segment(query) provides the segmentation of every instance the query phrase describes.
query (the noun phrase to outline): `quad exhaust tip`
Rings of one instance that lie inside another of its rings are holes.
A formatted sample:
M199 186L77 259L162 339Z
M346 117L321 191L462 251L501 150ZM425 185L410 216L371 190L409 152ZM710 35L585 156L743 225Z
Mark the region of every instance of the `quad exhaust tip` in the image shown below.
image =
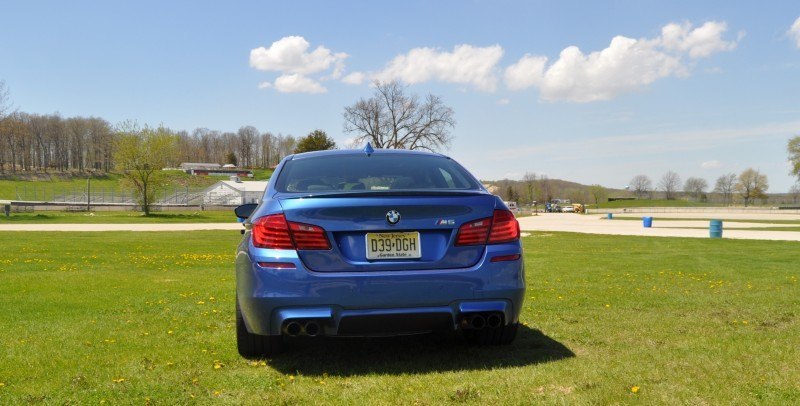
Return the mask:
M499 314L495 313L491 313L486 319L487 326L490 328L497 328L501 326L502 320L502 319Z
M494 312L482 314L482 313L471 314L464 317L461 324L463 329L464 328L479 330L485 328L498 328L502 326L503 318L501 314L502 313Z
M320 331L320 327L318 323L315 321L310 321L305 324L303 329L307 335L313 337L318 335Z
M303 329L299 322L293 321L290 322L285 324L284 329L283 329L285 334L291 337L295 337L301 334L301 333Z
M290 337L296 337L302 335L306 335L310 337L318 336L322 332L322 328L319 322L315 320L304 321L298 321L292 320L285 323L282 330L284 334Z

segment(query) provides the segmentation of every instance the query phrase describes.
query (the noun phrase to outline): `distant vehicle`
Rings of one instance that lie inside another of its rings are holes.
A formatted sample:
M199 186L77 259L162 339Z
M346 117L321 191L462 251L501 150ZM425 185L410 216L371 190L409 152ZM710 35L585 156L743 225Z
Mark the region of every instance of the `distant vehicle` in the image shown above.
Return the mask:
M572 205L575 213L584 213L585 211L585 207L582 205L584 204L576 203Z
M500 198L487 192L467 170L450 158L437 154L403 150L373 150L369 145L363 151L349 150L318 151L287 156L277 167L260 203L238 206L236 216L244 221L245 232L236 255L236 332L239 353L245 357L261 357L279 352L286 337L406 335L440 330L461 332L469 343L499 345L512 343L517 332L525 291L523 254L518 222Z
M570 205L566 206L564 206L561 208L561 212L564 213L573 213L574 211L574 207Z

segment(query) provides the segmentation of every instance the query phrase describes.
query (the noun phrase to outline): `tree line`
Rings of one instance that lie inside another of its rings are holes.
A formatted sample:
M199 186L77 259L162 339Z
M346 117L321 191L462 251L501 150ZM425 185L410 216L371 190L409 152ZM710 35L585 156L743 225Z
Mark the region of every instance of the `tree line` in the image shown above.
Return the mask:
M628 187L637 197L642 198L646 197L653 198L655 194L660 192L666 200L673 200L682 195L696 201L708 201L708 192L714 193L721 197L722 203L727 204L733 204L735 198L739 196L746 207L754 201L760 199L766 199L769 186L768 178L757 169L747 168L738 175L734 173L723 174L716 179L713 189L709 190L709 184L705 179L697 177L689 177L682 185L680 176L672 171L665 172L655 185L651 179L645 175L637 175L632 178Z
M113 126L105 119L94 117L76 117L64 118L57 114L32 114L21 112L14 112L0 119L0 172L35 171L110 171L115 167L114 154L117 141L122 133L117 126ZM178 162L205 162L225 164L229 163L244 167L270 167L277 164L282 158L294 151L297 141L294 136L261 132L252 126L243 126L236 132L224 132L197 127L193 132L165 130L175 135Z

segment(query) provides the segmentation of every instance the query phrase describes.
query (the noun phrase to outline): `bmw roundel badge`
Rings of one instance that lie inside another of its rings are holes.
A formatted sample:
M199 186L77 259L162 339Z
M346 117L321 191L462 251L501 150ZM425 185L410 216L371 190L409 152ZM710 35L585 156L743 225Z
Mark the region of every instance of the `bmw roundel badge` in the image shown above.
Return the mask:
M386 219L388 223L393 225L398 223L400 221L401 217L400 213L398 211L394 210L390 210L386 215Z

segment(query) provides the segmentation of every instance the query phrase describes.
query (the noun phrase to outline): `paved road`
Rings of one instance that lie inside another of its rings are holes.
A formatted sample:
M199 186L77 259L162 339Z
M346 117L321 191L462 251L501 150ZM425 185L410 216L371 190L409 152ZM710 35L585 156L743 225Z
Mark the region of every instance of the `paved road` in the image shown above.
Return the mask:
M565 214L541 214L534 216L519 218L520 226L523 231L562 231L595 234L676 237L709 238L708 221L696 220L697 216L693 214L661 214L661 217L676 218L685 217L686 221L658 221L658 215L654 215L653 228L644 228L641 221L625 220L608 220L603 216L596 214L581 215L564 213ZM243 225L236 223L186 223L172 224L161 223L157 224L0 224L0 231L47 231L51 232L64 231L99 232L104 231L158 231L241 230ZM750 223L745 220L800 220L800 215L789 215L751 214L744 216L740 214L715 215L724 220L724 228L797 227L797 225ZM741 239L780 240L800 241L800 232L788 231L737 230L725 229L723 233L724 238Z
M523 217L519 219L521 229L525 231L560 231L597 234L673 237L709 238L708 221L702 220L692 220L693 216L688 216L686 221L658 221L658 216L654 215L653 227L644 229L642 221L624 220L608 220L603 216L595 214L581 215L564 213L562 214L541 214L537 216ZM716 215L717 218L722 217L724 228L783 227L798 227L798 225L792 225L753 223L749 223L744 220L799 220L800 216L794 215L787 216L779 215L751 215L744 217L737 215ZM723 238L742 239L778 240L800 241L800 232L790 231L736 230L723 230ZM661 217L674 218L680 218L685 215L670 213L663 213ZM687 227L699 227L699 229Z

